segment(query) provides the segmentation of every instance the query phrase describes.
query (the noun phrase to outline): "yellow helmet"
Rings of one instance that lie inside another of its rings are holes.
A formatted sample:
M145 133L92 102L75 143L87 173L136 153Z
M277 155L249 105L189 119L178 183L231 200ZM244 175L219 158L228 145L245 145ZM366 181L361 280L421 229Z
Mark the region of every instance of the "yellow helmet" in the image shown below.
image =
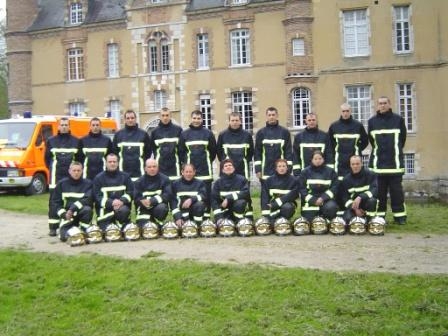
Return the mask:
M67 242L70 246L74 247L75 246L80 246L85 244L85 237L83 232L81 231L79 227L75 226L72 226L67 232Z
M140 228L135 224L131 222L126 225L123 230L124 239L128 241L134 241L140 239Z
M248 236L252 236L254 233L254 229L253 224L251 220L247 218L243 218L239 220L237 224L237 230L240 236L244 237Z
M386 222L384 218L379 216L376 216L372 218L368 224L368 232L373 235L384 235L385 231Z
M218 221L218 231L220 236L225 237L229 237L234 235L235 231L235 226L232 220L227 218L226 219L222 219Z
M355 216L350 220L349 227L349 232L353 234L360 235L365 234L366 232L366 223L365 219L361 217Z
M295 235L306 235L310 233L310 224L308 220L304 217L300 217L296 219L293 224L293 230Z
M211 219L207 219L203 221L200 228L200 235L203 237L215 237L216 235L216 226Z
M333 218L330 223L329 228L330 233L334 234L335 235L344 235L346 231L346 225L345 221L342 217L336 216L338 217Z
M318 216L317 216L312 220L311 225L311 232L314 234L326 234L328 231L328 227L326 219L322 217Z
M105 239L107 242L111 242L120 241L122 237L120 228L115 224L113 223L107 226L105 230Z
M178 227L177 226L174 222L170 221L169 221L165 223L162 228L162 235L163 237L168 239L177 238L179 235Z
M99 226L95 225L90 225L86 230L86 240L87 242L92 244L101 242L103 239L102 231L101 230Z
M282 236L291 234L292 229L291 231L291 226L289 221L285 218L284 217L280 217L276 219L274 225L274 230L275 234Z
M267 235L271 234L271 229L270 222L268 218L264 216L261 216L255 223L255 231L257 235Z
M194 221L188 220L184 222L182 226L182 237L187 238L194 238L198 237L198 227Z
M154 239L158 237L159 235L159 230L157 224L154 223L150 221L149 221L143 225L142 232L142 237L145 239Z

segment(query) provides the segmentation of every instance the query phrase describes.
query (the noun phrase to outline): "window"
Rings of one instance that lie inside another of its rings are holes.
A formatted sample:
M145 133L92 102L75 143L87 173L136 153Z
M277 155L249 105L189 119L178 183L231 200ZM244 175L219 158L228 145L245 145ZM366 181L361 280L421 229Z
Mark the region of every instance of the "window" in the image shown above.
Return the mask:
M242 120L242 128L250 132L254 131L253 130L253 122L252 99L252 92L244 91L240 92L236 92L232 93L232 111L240 113Z
M305 50L304 39L302 38L295 38L293 39L292 40L292 55L295 56L304 56L305 54Z
M343 32L344 54L345 57L367 56L370 54L369 37L369 23L366 9L360 9L358 10L353 10L343 11Z
M397 85L397 93L398 111L400 115L404 118L407 129L409 132L415 131L415 123L414 118L415 120L413 93L413 83L401 83Z
M208 69L209 67L209 49L208 38L208 34L198 34L197 37L197 54L198 56L197 65L199 69Z
M247 0L232 0L232 5L237 5L246 4L247 2Z
M204 94L199 96L200 110L202 113L203 122L203 126L211 130L211 99L210 95L209 95Z
M242 65L246 65L250 64L250 34L248 29L239 29L237 30L231 31L230 35L231 43L231 66Z
M167 100L165 91L161 90L158 90L154 91L154 111L160 111L164 106L165 108L167 104Z
M410 6L398 6L393 8L394 22L394 48L396 53L408 53L412 51L413 46L412 31L410 21Z
M157 72L158 70L158 60L157 56L158 52L157 49L157 45L155 41L150 41L148 46L149 58L149 72Z
M116 43L111 43L107 45L108 55L108 76L111 77L119 77L119 63L118 44Z
M120 129L121 117L121 106L120 101L121 100L113 99L109 101L109 105L110 117L114 119L116 121L118 129L119 127Z
M361 86L350 86L346 87L346 91L347 103L351 106L352 110L352 114L353 118L359 121L367 128L367 122L371 115L371 90L370 85L363 85Z
M73 24L78 24L82 23L83 18L82 17L82 4L79 2L75 2L77 3L72 3L70 6L70 23Z
M296 88L292 93L292 103L293 119L293 123L294 127L305 127L306 125L305 123L306 115L310 113L311 109L310 90L306 88Z
M84 79L83 56L83 49L81 48L73 48L68 50L68 80L71 81L76 80L80 80Z
M416 172L415 167L415 154L413 153L404 153L404 157L403 155L404 161L405 175L415 175Z
M151 0L151 3L156 4L163 3L167 0Z
M69 103L69 112L70 116L83 116L84 114L85 106L83 102L72 102L74 103Z
M161 42L161 59L162 71L169 71L170 67L169 66L169 47L168 42L166 39L162 39Z

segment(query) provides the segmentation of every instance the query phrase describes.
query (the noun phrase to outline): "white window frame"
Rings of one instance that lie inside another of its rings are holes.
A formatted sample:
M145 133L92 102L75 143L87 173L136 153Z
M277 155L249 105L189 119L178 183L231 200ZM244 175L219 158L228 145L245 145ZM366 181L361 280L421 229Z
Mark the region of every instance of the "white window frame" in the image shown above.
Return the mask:
M351 106L352 112L352 116L354 119L360 121L366 128L369 119L372 115L372 89L371 85L347 85L345 88L345 94L347 103Z
M154 93L154 111L160 111L162 108L167 106L167 96L165 91L163 90L155 90Z
M343 10L342 13L343 51L344 57L363 57L371 55L370 36L370 31L369 14L368 9L356 9L354 10Z
M403 153L403 158L404 168L405 170L404 175L407 177L414 177L416 174L416 162L415 153L414 153L406 152L408 153Z
M68 74L68 80L70 81L74 81L83 80L84 78L84 60L83 49L81 48L72 48L67 50Z
M118 44L116 43L110 43L107 45L108 59L108 77L119 77L119 53Z
M237 92L232 92L231 97L232 95L232 111L240 113L241 117L242 124L242 128L252 133L254 124L253 119L253 97L252 92L248 91L239 91Z
M414 83L396 83L396 98L397 106L396 111L403 117L408 132L416 132L416 123L415 106L416 108L415 99L415 87Z
M202 94L200 95L199 96L199 110L201 111L203 120L203 127L204 127L210 130L212 129L212 125L211 123L212 119L211 114L212 108L211 99L211 95L207 94Z
M160 50L161 56L160 54L161 60L161 70L162 72L166 72L170 70L169 57L169 44L167 39L163 38L160 42Z
M292 56L305 56L305 42L304 38L293 38L291 44L292 42Z
M198 69L209 69L209 45L208 36L207 32L202 34L198 34L197 37L197 63Z
M231 0L232 5L240 5L247 4L247 0Z
M120 129L121 119L121 104L120 100L116 99L112 99L110 100L109 101L109 105L110 117L114 119L116 121L118 129L119 127Z
M237 29L230 31L231 60L231 66L245 66L251 64L250 57L251 59L250 40L250 33L249 29Z
M299 87L294 89L291 93L291 98L293 118L293 126L302 128L306 127L305 119L307 114L311 113L311 90L305 87Z
M70 24L79 24L83 22L83 16L82 3L80 2L75 2L70 4Z
M157 43L155 40L151 40L149 41L148 42L148 72L150 73L154 73L158 72L158 48Z
M83 116L85 111L85 103L83 102L71 102L68 107L69 109L69 115L72 116Z
M411 5L398 5L393 7L393 43L394 53L399 54L408 54L413 52L413 31L411 21Z

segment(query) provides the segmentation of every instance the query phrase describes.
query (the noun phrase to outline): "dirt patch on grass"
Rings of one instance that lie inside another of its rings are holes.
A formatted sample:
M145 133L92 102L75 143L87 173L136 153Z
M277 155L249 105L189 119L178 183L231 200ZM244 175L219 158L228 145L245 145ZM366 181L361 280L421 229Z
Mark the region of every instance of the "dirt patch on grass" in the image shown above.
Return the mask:
M390 272L404 274L417 273L448 274L448 235L434 236L426 236L415 234L389 234L379 237L367 235L361 236L346 235L342 236L323 235L317 236L288 236L280 237L273 235L261 237L248 237L180 239L168 240L162 238L154 240L142 240L134 242L103 243L76 247L71 247L55 238L48 236L47 218L43 216L31 216L0 210L2 234L0 248L12 248L71 255L86 253L108 255L129 258L156 257L162 259L188 259L206 262L241 264L255 263L280 267L294 267L338 271Z

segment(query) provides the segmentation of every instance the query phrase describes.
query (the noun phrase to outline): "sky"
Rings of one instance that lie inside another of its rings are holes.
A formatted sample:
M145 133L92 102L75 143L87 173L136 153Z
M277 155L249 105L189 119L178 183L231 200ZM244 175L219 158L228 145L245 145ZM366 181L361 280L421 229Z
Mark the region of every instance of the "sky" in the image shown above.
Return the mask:
M6 0L0 0L0 20L4 18L6 14Z

